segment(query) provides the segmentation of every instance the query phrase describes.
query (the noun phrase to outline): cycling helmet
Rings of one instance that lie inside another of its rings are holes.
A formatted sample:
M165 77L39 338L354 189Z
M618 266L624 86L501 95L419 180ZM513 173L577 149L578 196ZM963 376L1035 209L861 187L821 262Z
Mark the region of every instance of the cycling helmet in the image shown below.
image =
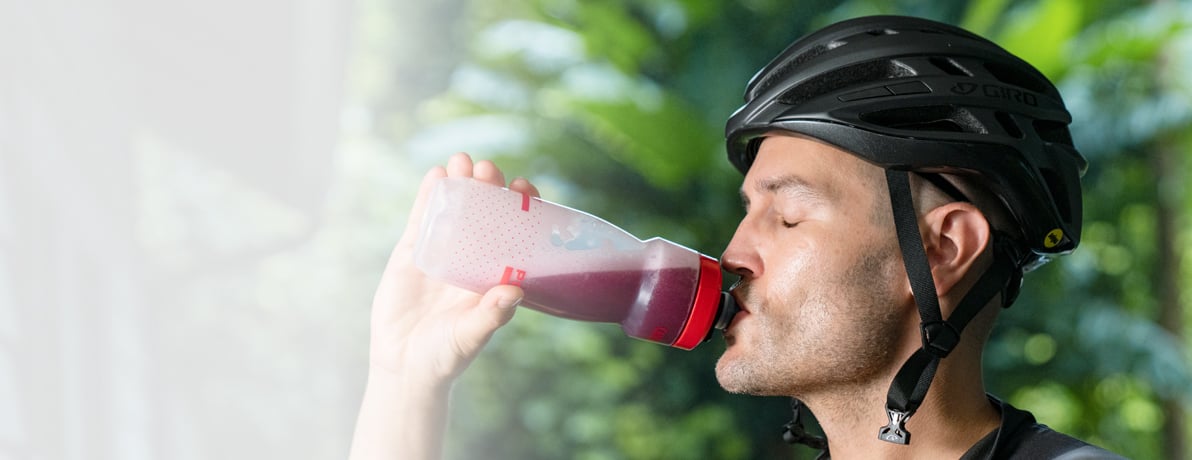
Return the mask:
M885 169L899 242L922 323L923 346L905 364L893 381L887 400L888 425L879 430L879 438L904 445L911 437L903 425L923 400L940 360L949 355L966 323L999 292L1005 307L1017 296L1022 274L1050 258L1073 250L1079 242L1082 211L1080 181L1088 163L1075 148L1067 127L1071 119L1055 86L1035 68L990 41L958 27L919 18L896 16L871 16L839 22L797 40L754 76L747 86L744 105L731 116L726 127L728 159L744 174L750 168L763 137L774 130L798 133L829 143ZM942 318L911 200L908 174L919 174L956 197L959 192L939 175L949 174L989 192L1001 202L1013 221L1010 235L994 229L994 262L948 318ZM806 435L799 420L799 402L794 400L795 418L786 428L787 440L826 448L826 441Z
M752 78L746 90L746 104L729 118L726 131L729 160L742 172L748 171L764 133L777 129L804 134L835 145L883 168L953 174L974 180L993 192L1005 205L1021 229L1025 245L1038 257L1070 252L1078 244L1081 227L1081 194L1079 180L1088 164L1074 147L1067 126L1071 120L1056 88L1038 70L992 42L955 26L918 18L895 16L875 16L842 21L796 41Z

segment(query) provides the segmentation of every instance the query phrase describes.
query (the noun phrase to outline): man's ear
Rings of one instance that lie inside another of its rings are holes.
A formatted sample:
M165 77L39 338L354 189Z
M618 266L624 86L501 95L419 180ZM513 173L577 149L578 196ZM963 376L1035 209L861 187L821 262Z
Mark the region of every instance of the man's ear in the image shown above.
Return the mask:
M938 296L944 297L957 287L971 270L978 265L979 258L985 251L991 240L991 231L990 226L984 215L972 203L958 202L951 202L932 209L926 213L920 226L927 256L936 286Z

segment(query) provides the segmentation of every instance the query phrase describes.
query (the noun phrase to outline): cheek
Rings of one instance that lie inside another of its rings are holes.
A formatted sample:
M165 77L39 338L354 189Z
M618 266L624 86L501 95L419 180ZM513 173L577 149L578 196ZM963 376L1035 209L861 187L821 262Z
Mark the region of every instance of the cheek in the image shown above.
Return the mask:
M801 253L792 251L782 255L782 259L769 265L766 276L769 287L766 291L766 305L773 311L767 312L776 315L783 315L796 308L806 296L807 288L816 284L816 275L815 264L806 252Z
M807 297L808 293L821 288L834 268L832 263L846 256L837 248L832 248L825 244L815 244L807 243L811 238L803 238L802 242L789 244L773 257L767 267L766 277L771 286L770 293L773 298L767 299L778 305L788 304L798 302Z
M835 235L816 235L818 244L792 248L783 252L780 259L769 265L766 273L770 287L767 291L767 305L773 309L767 315L770 323L787 331L801 331L807 334L820 334L824 331L832 331L855 321L853 316L876 314L872 309L885 308L896 299L900 286L905 284L905 277L897 278L902 263L892 251L896 251L896 247L856 241L846 242Z
M771 264L766 274L770 288L766 290L766 305L769 310L764 312L768 323L776 329L789 333L796 330L805 330L823 326L823 306L819 304L825 296L825 291L831 289L826 256L806 246L787 251L782 256L779 263Z

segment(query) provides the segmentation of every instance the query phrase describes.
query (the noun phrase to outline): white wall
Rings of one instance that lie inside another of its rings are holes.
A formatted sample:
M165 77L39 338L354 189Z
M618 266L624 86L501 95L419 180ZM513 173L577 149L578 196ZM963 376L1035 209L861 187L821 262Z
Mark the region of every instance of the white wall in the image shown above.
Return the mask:
M209 0L201 2L137 0L47 1L0 0L0 459L98 459L343 458L346 452L364 375L368 301L408 201L403 162L370 138L367 117L353 106L350 69L359 59L353 2L308 0Z

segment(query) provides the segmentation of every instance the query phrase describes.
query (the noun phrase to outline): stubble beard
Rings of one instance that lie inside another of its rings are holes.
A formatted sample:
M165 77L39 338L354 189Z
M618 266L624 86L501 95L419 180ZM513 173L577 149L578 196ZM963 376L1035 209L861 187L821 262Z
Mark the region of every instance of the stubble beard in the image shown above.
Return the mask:
M740 349L727 351L717 364L716 373L720 383L728 392L764 396L803 396L824 392L859 392L875 379L886 376L902 333L897 309L891 305L890 295L895 279L891 261L898 262L885 249L863 248L861 260L842 275L818 282L834 289L814 292L798 305L770 303L751 316L750 337L735 344ZM742 296L746 305L758 305L752 302L759 293L751 292L746 285Z

